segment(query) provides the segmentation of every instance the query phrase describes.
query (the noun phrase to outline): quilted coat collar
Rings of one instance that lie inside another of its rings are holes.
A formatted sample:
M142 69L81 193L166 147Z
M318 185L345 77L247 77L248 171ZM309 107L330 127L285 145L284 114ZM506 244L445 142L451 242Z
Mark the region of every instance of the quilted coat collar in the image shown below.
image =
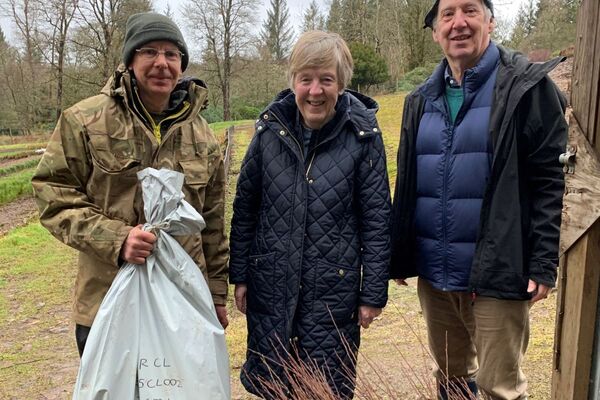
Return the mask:
M379 130L376 119L375 114L378 110L378 105L376 101L367 96L349 89L346 89L338 98L336 109L336 116L332 119L333 126L327 124L325 130L336 135L347 122L359 139L365 139L374 135L378 134ZM296 123L297 107L295 101L295 96L291 89L285 89L276 96L274 100L261 114L261 120L269 120L269 114L275 115L278 121L283 124L288 131L292 132L296 131Z

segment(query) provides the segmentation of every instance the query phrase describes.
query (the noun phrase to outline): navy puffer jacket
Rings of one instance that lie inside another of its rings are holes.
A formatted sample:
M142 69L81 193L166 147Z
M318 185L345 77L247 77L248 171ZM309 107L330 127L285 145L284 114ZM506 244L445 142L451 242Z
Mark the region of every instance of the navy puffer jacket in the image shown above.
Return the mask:
M287 89L259 116L256 133L249 147L241 168L234 205L231 233L230 282L247 284L248 353L240 378L246 389L265 398L271 397L258 384L259 377L272 382L272 373L285 381L280 359L296 353L303 361L314 360L324 371L333 390L343 398L352 397L355 350L348 353L347 349L357 349L359 344L359 329L357 325L357 310L359 305L382 307L386 305L390 237L389 233L390 197L383 141L375 116L377 104L366 96L347 91L338 98L335 117L317 133L304 154L302 133L297 128L297 109L294 94Z

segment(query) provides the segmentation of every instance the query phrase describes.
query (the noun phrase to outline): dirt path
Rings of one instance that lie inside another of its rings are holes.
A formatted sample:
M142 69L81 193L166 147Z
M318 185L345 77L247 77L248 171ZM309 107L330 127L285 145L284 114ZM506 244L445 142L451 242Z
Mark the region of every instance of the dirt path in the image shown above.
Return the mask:
M0 236L2 236L15 227L23 226L30 222L37 214L37 208L33 197L23 197L15 201L0 207Z

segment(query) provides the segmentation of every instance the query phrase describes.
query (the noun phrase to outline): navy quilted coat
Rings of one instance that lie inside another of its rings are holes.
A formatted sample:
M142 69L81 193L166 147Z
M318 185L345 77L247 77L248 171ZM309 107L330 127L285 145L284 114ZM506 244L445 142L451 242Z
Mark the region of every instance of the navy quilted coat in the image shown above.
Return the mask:
M390 238L389 232L390 198L383 141L375 116L377 104L366 96L347 91L338 98L335 116L314 136L305 155L302 136L297 123L298 113L293 92L286 90L261 114L256 126L256 132L243 162L238 181L231 232L230 282L247 284L248 353L241 374L241 380L247 390L265 398L271 397L258 383L260 378L273 381L273 373L286 384L280 361L291 354L303 360L313 362L324 370L331 388L342 398L351 398L354 386L354 359L360 336L357 320L358 305L381 307L386 305Z

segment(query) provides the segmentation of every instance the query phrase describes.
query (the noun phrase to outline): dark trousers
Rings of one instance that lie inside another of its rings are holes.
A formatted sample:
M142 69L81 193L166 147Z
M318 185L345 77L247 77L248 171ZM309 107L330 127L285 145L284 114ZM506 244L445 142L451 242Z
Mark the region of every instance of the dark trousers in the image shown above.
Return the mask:
M89 327L76 324L75 335L76 340L79 353L80 357L82 356L88 336L91 328Z

